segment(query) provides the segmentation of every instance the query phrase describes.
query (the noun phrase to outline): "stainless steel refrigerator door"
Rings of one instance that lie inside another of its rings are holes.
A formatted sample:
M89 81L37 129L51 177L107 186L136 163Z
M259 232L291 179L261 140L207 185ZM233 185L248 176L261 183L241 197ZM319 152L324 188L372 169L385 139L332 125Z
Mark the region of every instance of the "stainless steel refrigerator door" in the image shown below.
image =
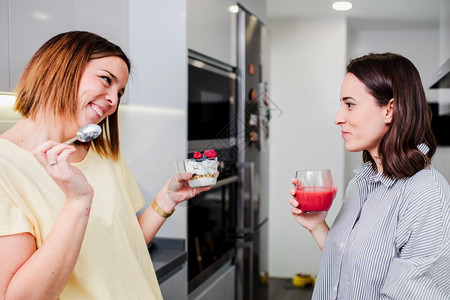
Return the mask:
M268 259L267 247L268 231L268 223L266 222L256 229L253 234L248 235L244 238L237 240L237 259L240 263L241 267L237 269L236 278L237 295L236 296L237 299L247 299L251 300L255 299L262 300L268 299Z
M263 50L268 48L266 42L261 39L265 37L264 28L257 18L241 10L238 19L238 103L238 157L240 185L238 195L238 213L237 268L237 299L264 299L264 295L267 295L268 267L268 196L269 192L268 187L269 168L267 131L261 128L262 123L268 127L266 98L267 86L265 71Z

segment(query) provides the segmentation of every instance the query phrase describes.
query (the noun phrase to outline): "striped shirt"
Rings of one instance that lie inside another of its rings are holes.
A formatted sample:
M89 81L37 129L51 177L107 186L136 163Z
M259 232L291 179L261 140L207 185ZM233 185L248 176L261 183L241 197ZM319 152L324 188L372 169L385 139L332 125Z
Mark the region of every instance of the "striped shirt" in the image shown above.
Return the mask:
M327 236L312 299L450 299L450 191L448 182L437 170L430 166L405 179L389 179L373 171L369 162L355 170L357 176L349 183L344 200L343 205Z

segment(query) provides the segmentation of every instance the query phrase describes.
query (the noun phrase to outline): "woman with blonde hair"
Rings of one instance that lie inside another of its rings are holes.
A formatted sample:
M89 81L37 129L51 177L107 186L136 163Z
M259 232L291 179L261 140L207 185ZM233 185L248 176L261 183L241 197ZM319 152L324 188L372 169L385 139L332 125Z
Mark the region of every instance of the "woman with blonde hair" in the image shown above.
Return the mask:
M57 35L44 44L34 55L26 68L18 85L15 108L23 117L18 123L0 136L0 240L0 294L2 299L159 299L162 298L147 246L166 219L171 215L177 204L207 189L191 189L187 183L190 173L183 173L170 178L149 207L137 218L136 213L145 205L144 199L120 152L117 109L127 83L130 70L130 61L121 49L100 36L88 32L74 31ZM75 142L69 145L63 142L74 137L78 129L87 124L99 124L104 132L96 139L88 143Z

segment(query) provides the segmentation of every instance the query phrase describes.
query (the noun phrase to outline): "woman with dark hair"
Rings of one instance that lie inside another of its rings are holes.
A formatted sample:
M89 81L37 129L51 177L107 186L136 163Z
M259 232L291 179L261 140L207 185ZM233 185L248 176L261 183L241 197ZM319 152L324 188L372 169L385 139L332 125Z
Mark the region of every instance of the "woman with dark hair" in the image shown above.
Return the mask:
M177 204L209 188L191 189L187 183L191 173L183 173L170 178L149 207L137 218L136 214L146 202L120 152L118 128L117 109L129 77L130 61L121 49L100 36L88 32L74 31L58 35L46 42L34 55L27 66L17 87L16 109L24 118L0 136L0 292L2 299L157 299L162 298L147 246L164 222L173 212ZM99 124L104 130L99 137L89 143L76 142L67 146L64 142L74 137L78 129L87 124Z
M387 53L383 54L370 54L350 61L340 94L341 106L334 123L340 126L347 151L362 152L364 164L355 170L356 174L347 187L342 207L330 229L325 222L326 213L306 214L301 211L295 198L291 198L292 214L299 223L310 231L323 252L321 258L313 299L450 299L450 208L450 192L448 182L431 164L431 159L436 149L436 144L431 128L431 116L418 71L409 60L397 54ZM295 197L295 189L290 189L290 194Z

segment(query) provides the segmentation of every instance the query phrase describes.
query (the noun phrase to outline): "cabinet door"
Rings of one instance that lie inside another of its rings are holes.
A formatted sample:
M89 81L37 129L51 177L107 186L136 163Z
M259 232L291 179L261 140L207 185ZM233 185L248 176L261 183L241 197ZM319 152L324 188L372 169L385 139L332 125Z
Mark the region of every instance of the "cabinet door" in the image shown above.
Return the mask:
M85 30L99 34L117 44L126 50L128 26L127 28L128 19L127 0L111 0L107 2L97 3L96 1L84 0L35 0L31 1L27 0L14 0L9 2L10 62L11 73L10 74L10 84L13 89L19 80L26 65L38 48L50 38L60 33L72 30Z
M225 266L220 269L215 273L206 281L199 287L188 296L188 300L224 300L235 299L235 284L236 276L235 278L236 269L235 265L226 264Z
M9 84L9 51L8 18L8 0L0 0L0 91L11 91Z
M195 51L213 58L232 66L236 66L236 13L230 12L229 8L237 3L229 0L222 1L200 0L187 0L187 40L188 48Z
M38 48L50 38L58 33L73 29L72 5L72 1L42 0L28 1L24 0L9 1L10 9L10 13L9 17L10 21L10 66L11 70L10 77L10 83L13 90L18 82L26 65Z
M183 265L183 268L179 271L174 274L169 278L163 282L160 283L160 287L162 295L165 300L178 300L187 299L187 267Z

